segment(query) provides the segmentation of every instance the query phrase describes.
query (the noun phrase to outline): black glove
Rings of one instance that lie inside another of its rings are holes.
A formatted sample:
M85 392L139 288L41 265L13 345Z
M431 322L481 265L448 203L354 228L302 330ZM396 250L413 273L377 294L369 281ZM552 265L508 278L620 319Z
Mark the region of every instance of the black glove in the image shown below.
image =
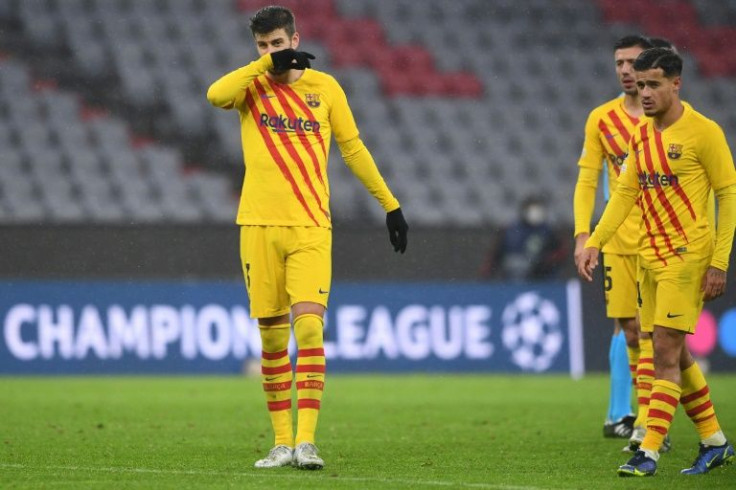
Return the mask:
M407 247L407 233L409 228L404 218L404 217L400 207L395 210L387 213L386 218L386 223L389 233L389 239L394 248L394 251L404 253Z
M271 56L275 71L282 72L292 69L301 70L311 67L309 59L315 59L315 56L307 52L297 51L293 49L290 48L271 53Z

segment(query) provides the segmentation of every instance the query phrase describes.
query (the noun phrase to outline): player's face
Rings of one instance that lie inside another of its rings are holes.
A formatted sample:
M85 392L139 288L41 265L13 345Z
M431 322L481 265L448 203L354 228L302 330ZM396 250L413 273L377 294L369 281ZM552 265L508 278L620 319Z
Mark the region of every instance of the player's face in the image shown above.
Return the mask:
M633 66L634 61L643 50L640 46L635 46L631 47L618 49L614 53L614 57L617 77L624 93L628 95L636 95L637 91L635 81Z
M289 36L284 28L279 28L266 34L255 34L254 38L259 55L260 56L290 48L295 49L298 47L299 41L299 35L296 31L293 36ZM272 73L276 73L274 70Z
M645 70L635 72L636 84L644 112L646 116L653 117L661 115L667 112L679 95L680 81L680 77L667 78L661 68Z

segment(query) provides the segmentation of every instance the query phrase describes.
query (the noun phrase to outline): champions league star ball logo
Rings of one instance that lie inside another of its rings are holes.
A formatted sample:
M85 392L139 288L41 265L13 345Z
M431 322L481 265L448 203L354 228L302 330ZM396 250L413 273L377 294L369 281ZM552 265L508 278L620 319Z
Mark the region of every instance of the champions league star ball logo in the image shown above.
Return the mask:
M527 292L520 295L511 303L506 306L501 316L503 345L512 353L512 361L524 371L542 372L548 369L559 352L563 343L563 334L560 328L560 314L554 303L541 297L535 292Z

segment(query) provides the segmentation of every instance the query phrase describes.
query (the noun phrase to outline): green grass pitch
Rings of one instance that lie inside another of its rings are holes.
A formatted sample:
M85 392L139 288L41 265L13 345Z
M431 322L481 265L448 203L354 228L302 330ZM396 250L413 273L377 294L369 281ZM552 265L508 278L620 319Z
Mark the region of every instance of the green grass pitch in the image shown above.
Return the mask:
M697 450L697 435L680 407L672 429L673 451L662 456L658 475L652 478L623 479L616 476L615 469L628 458L621 451L624 440L603 439L601 431L607 402L608 378L595 374L578 381L562 376L440 375L328 375L317 443L327 464L323 471L309 472L288 468L257 470L251 465L271 447L272 436L258 378L228 377L56 377L0 378L0 488L157 488L307 488L352 489L375 488L583 489L650 489L736 488L736 466L721 468L701 477L681 477L678 470L690 464ZM736 375L709 375L718 415L727 435L736 440Z

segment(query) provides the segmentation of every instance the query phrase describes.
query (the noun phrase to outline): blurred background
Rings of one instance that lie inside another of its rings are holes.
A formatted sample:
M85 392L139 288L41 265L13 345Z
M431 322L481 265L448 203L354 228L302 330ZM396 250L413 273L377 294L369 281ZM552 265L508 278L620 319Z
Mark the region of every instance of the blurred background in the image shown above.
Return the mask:
M685 59L682 97L722 126L733 150L736 138L736 0L286 0L279 3L294 9L303 49L316 55L313 67L333 74L344 87L364 140L401 204L411 228L407 255L395 256L387 243L383 211L343 164L335 144L329 170L334 221L334 277L335 281L490 282L501 286L512 280L567 280L575 277L572 265L572 197L588 111L620 93L614 71L612 44L621 36L634 33L670 38ZM256 58L247 18L268 2L252 0L0 0L0 277L9 283L19 279L90 280L239 280L241 276L234 219L243 169L237 113L212 109L204 96L212 81ZM546 238L543 272L502 272L499 238L524 212L531 196L540 203ZM585 318L602 324L602 292L597 284L582 289ZM601 350L585 351L593 364L600 366L608 344L601 340ZM725 312L734 302L732 294L715 308ZM607 324L597 335L608 336Z

